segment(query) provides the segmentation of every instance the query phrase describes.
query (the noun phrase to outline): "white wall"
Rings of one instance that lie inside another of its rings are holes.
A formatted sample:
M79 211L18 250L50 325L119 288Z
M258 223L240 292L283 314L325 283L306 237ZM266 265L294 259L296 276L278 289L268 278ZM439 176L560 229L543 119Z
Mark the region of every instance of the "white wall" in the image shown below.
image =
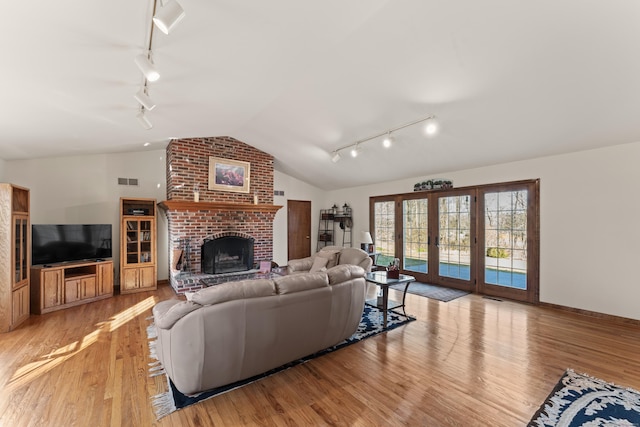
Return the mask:
M274 190L281 190L285 192L285 196L274 196L274 204L284 206L276 214L273 227L274 241L273 245L274 249L273 257L275 262L282 266L286 264L288 260L287 253L287 200L311 201L311 213L312 217L311 228L311 253L315 253L317 242L317 231L319 216L319 210L328 207L326 203L326 192L318 188L292 177L278 171L274 171Z
M31 224L111 223L113 227L113 242L119 242L119 197L133 197L156 198L158 202L166 199L165 150L155 150L144 152L52 158L28 160L4 161L4 180L30 189L31 199ZM158 209L158 280L167 279L168 264L167 222L162 210ZM117 181L118 177L139 178L139 186L120 186ZM113 246L113 258L117 277L119 274L119 243Z
M640 319L638 304L640 300L640 277L637 266L640 262L640 227L637 222L640 211L640 198L637 194L640 181L640 142L606 148L442 174L329 192L328 200L347 200L353 205L356 228L368 223L369 196L411 192L415 183L425 179L438 177L452 179L455 187L540 178L540 243L540 301L635 319Z
M335 204L341 206L346 202L353 208L354 224L353 246L359 247L361 230L368 230L369 196L410 192L417 181L440 177L452 179L457 187L537 178L541 178L541 250L540 301L636 319L640 319L637 303L640 299L640 288L635 266L640 259L640 229L635 219L640 211L640 199L636 195L640 172L636 164L640 156L640 142L607 148L473 169L327 192L277 171L274 175L274 190L285 190L285 197L274 197L274 204L283 206L276 215L274 223L274 261L284 266L287 260L287 200L308 200L312 202L312 253L316 248L319 210ZM152 197L160 201L166 198L164 149L147 152L0 162L0 176L2 180L31 188L32 223L64 223L85 222L114 224L114 234L119 233L119 197ZM167 279L167 221L159 209L158 237L159 279ZM140 178L140 187L117 186L117 177ZM113 255L117 263L118 255L116 247Z
M5 164L5 160L1 159L0 160L0 182L7 182L7 181L4 175Z

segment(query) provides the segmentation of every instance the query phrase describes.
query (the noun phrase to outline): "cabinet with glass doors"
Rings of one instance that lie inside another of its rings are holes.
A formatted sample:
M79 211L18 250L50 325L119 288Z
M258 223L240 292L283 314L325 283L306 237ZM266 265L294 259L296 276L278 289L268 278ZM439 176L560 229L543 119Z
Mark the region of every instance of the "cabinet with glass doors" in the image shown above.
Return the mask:
M156 252L156 199L141 199L121 198L121 258L120 291L123 294L157 289L156 271L157 269Z

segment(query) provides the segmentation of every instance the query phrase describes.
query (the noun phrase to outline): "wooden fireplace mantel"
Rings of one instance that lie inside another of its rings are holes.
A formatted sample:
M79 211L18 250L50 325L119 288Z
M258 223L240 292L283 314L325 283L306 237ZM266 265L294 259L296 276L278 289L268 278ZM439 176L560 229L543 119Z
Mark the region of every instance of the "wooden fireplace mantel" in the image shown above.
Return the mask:
M199 211L203 210L216 211L233 211L256 212L270 212L274 213L283 207L279 205L259 204L229 203L215 202L198 202L183 200L167 200L158 203L158 206L164 210L169 211Z

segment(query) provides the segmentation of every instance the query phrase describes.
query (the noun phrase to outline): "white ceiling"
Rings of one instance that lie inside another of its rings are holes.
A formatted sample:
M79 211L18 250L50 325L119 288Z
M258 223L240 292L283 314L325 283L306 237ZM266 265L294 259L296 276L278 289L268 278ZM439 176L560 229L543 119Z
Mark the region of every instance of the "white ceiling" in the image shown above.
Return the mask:
M152 0L58 1L43 2L14 1L4 6L0 38L2 57L0 88L0 157L4 160L159 149L174 137L232 136L275 156L277 169L324 189L342 188L389 180L432 175L443 172L579 150L640 141L640 2L636 0L544 0L534 1L494 0L334 0L316 1L178 0L187 14L169 36L154 30L152 51L161 79L151 84L149 94L158 106L147 115L155 127L145 131L136 120L137 104L133 97L143 81L133 59L144 50L150 29ZM346 152L337 164L330 161L331 150L432 114L438 115L442 129L438 137L426 139L418 125L396 132L397 144L388 151L376 140L366 143L361 156L352 160Z

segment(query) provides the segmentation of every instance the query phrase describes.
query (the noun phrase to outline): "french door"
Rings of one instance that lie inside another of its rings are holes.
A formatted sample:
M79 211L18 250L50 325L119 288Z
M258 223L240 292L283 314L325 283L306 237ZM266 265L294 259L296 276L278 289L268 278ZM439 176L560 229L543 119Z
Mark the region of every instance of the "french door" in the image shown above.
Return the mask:
M441 285L471 291L473 290L472 271L474 257L472 239L475 234L475 210L473 205L475 200L475 190L449 190L424 194L412 194L401 198L402 229L398 235L401 240L399 251L404 270L416 277L418 281Z
M418 281L490 295L532 302L536 302L538 297L537 228L537 181L521 182L425 192L421 192L371 198L371 222L378 265L385 266L394 258L399 258L403 273L415 276Z
M538 200L538 181L517 184L486 186L478 191L478 211L482 213L479 219L479 231L478 236L480 256L478 260L478 293L536 303L539 299L539 283Z

